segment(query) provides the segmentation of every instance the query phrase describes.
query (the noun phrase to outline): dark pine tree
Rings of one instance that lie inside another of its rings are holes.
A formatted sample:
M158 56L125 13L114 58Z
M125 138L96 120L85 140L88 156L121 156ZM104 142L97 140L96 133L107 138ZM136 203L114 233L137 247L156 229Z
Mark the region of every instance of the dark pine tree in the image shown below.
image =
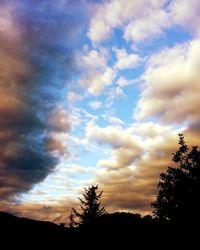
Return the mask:
M199 221L200 215L199 216L200 206L200 152L197 146L193 146L191 150L189 150L184 140L184 135L179 133L179 149L176 153L172 154L172 160L175 164L175 167L168 167L167 172L160 174L160 181L158 185L159 190L156 201L151 205L154 209L153 213L156 217L161 219L165 219L176 222L190 222Z
M85 191L83 195L83 199L79 198L78 198L81 204L80 206L81 212L76 211L73 207L72 210L70 217L69 216L70 222L70 227L76 227L85 226L89 224L99 217L106 213L105 207L101 206L100 201L99 201L101 197L103 192L97 193L98 187L98 185L94 186L93 185L87 189L85 187Z

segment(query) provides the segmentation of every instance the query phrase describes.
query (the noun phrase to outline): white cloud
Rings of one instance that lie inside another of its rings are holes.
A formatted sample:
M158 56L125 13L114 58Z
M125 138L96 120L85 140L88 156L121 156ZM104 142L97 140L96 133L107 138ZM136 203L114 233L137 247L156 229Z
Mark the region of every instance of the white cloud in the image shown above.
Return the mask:
M82 55L78 58L78 62L80 66L85 68L87 69L91 67L97 69L105 69L107 66L108 54L106 50L107 49L100 49L100 51L94 50L86 51L86 54Z
M83 166L76 164L67 164L66 166L59 169L58 167L57 171L57 175L59 174L63 174L76 175L74 174L78 175L86 173L92 174L96 173L96 171L94 167Z
M110 116L109 115L108 120L112 125L124 125L124 122L119 118L114 116Z
M102 106L102 102L98 101L92 101L94 102L90 102L89 105L92 109L96 110L100 108Z
M82 118L80 113L78 109L74 108L69 113L68 115L72 131L75 127L79 126L80 126L80 125L82 122Z
M101 117L113 126L123 126L124 124L124 122L118 117L112 115L111 112L107 111L109 112L105 112L104 115L103 113Z
M150 38L159 36L162 32L163 29L169 27L171 22L170 18L168 13L162 10L154 9L156 10L151 10L146 17L137 18L137 19L130 22L129 23L125 29L124 35L124 39L128 41L131 40L131 41L140 42L145 41L145 40Z
M146 18L150 19L150 26L146 26L142 24L142 21L136 25L137 34L136 37L141 39L144 35L144 27L148 34L149 35L155 35L155 30L158 30L159 25L164 25L162 24L168 20L163 18L164 12L157 14L156 15L155 11L161 9L167 1L165 0L160 1L150 0L152 1L146 0L132 0L124 2L124 0L114 0L97 5L91 20L90 27L88 32L88 36L94 44L108 38L112 31L114 29L118 27L125 30L126 35L125 36L126 39L133 38L131 29L130 25L127 31L126 28L127 24L131 23L132 28L134 23L137 19L144 19L146 25Z
M200 10L200 4L199 0L175 0L171 1L163 0L159 1L151 0L131 0L124 2L124 0L110 0L112 1L102 3L97 5L91 19L90 26L88 33L88 36L94 44L109 38L115 28L120 28L124 33L124 39L128 41L138 42L142 42L152 38L160 36L164 30L171 28L173 26L178 25L189 30L194 34L200 35L200 30L199 26L200 18L199 14Z
M116 86L118 87L113 87L108 90L106 94L107 97L105 101L105 106L108 110L112 111L110 110L114 107L112 107L115 101L119 98L126 98L126 96L123 90L120 86Z
M169 122L190 122L198 117L199 117L200 95L200 87L199 83L200 75L200 40L194 40L188 43L176 46L170 49L165 49L152 56L149 61L148 66L142 78L144 81L144 88L135 113L137 119L143 119L148 118L151 116L158 116L162 121Z
M134 12L138 9L142 7L141 1L136 0L132 1L126 1L125 5L123 0L113 0L111 1L102 3L97 5L91 20L90 27L88 32L88 36L91 40L91 41L95 43L105 39L109 36L113 28L115 28L122 25L127 19L131 17Z
M86 128L86 138L91 139L89 140L94 140L101 144L107 143L113 146L114 146L118 147L119 146L123 143L121 138L122 128L120 127L106 126L108 127L102 128L98 126L93 123L89 123ZM127 137L127 136L128 135L124 136Z
M139 79L127 79L122 76L120 76L119 79L116 80L116 84L120 86L119 87L123 88L123 87L136 84L137 83L139 83Z
M69 91L67 95L67 99L69 103L70 104L74 104L79 101L83 99L83 96L75 92L71 91Z
M125 97L125 94L122 88L118 86L116 87L114 87L110 89L107 93L108 97L108 101L112 101L111 102L115 100L117 98L121 97Z
M89 70L83 78L79 80L79 84L83 87L86 88L91 95L98 96L102 93L106 86L107 86L111 85L115 77L115 72L112 68L108 67L103 73L101 73L95 70Z
M192 31L194 34L199 36L200 34L200 25L199 27L200 19L200 1L198 0L189 0L191 1L185 0L174 0L176 1L172 1L172 3L170 7L170 10L172 18L175 24L178 24L184 27L188 30Z
M117 60L115 67L122 70L125 69L135 68L140 63L141 59L139 55L137 54L132 53L128 54L125 49L119 49L115 48L114 50L116 54Z
M108 58L108 54L106 50L104 49L100 49L99 51L95 50L92 50L88 52L85 53L87 54L77 56L77 63L82 71L82 75L81 79L78 80L78 84L86 89L90 94L95 96L99 96L106 87L107 86L111 85L115 77L116 73L112 68L107 65Z

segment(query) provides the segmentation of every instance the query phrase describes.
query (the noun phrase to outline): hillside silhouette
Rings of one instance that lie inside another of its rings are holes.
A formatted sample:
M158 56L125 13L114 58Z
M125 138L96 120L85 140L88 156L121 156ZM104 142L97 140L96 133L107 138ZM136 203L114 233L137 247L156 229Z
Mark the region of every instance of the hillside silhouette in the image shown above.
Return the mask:
M1 212L0 213L1 244L5 244L9 247L17 247L26 248L31 245L32 248L53 247L57 249L63 249L64 245L67 250L68 247L88 249L103 249L109 246L114 247L124 247L121 249L135 249L136 246L145 247L153 247L157 249L164 249L161 247L167 247L187 245L191 247L197 240L198 231L193 224L177 225L164 220L153 219L149 216L142 217L138 214L126 213L116 213L103 215L92 222L91 224L81 228L73 228L65 227L49 222L39 221L16 217L7 213ZM128 247L132 245L132 248Z
M74 230L55 224L51 222L40 221L24 218L20 218L10 214L4 212L0 212L0 223L1 239L1 243L5 242L7 246L8 245L13 245L21 247L31 243L35 247L41 246L41 244L49 246L56 243L59 244L68 243L72 242L73 238L75 238L74 234Z

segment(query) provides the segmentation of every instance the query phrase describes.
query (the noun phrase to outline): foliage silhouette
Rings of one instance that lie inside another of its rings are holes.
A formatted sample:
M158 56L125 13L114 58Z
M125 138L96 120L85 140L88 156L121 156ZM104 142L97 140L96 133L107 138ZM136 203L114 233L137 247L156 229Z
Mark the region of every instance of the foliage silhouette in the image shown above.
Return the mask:
M157 218L161 219L165 219L169 220L173 222L190 222L199 221L200 201L200 152L197 146L193 146L190 151L184 140L184 135L179 133L179 149L176 153L172 154L172 160L176 166L174 167L168 167L167 172L160 174L160 181L158 185L159 190L156 201L151 204L154 209L153 213Z
M70 227L76 227L85 226L90 224L96 219L105 214L106 214L106 211L104 207L102 206L101 205L99 201L101 197L103 192L101 191L98 195L97 191L98 189L98 185L94 186L93 185L87 189L85 187L85 191L83 195L84 199L78 198L81 203L81 211L80 213L78 212L73 208L72 209L70 217L69 216L70 222Z

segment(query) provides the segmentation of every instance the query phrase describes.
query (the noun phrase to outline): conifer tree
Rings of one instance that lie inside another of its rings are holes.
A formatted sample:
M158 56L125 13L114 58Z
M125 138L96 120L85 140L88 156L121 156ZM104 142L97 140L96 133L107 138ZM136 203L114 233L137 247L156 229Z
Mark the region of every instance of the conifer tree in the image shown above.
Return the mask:
M71 214L69 218L70 220L70 227L78 227L87 225L94 221L97 218L103 215L104 214L106 214L106 210L105 209L102 205L101 207L100 201L99 201L101 197L103 192L97 193L98 187L98 185L94 186L93 185L87 189L85 187L85 191L83 194L83 198L84 199L78 198L80 202L81 203L80 208L81 211L79 213L76 209L72 208Z

